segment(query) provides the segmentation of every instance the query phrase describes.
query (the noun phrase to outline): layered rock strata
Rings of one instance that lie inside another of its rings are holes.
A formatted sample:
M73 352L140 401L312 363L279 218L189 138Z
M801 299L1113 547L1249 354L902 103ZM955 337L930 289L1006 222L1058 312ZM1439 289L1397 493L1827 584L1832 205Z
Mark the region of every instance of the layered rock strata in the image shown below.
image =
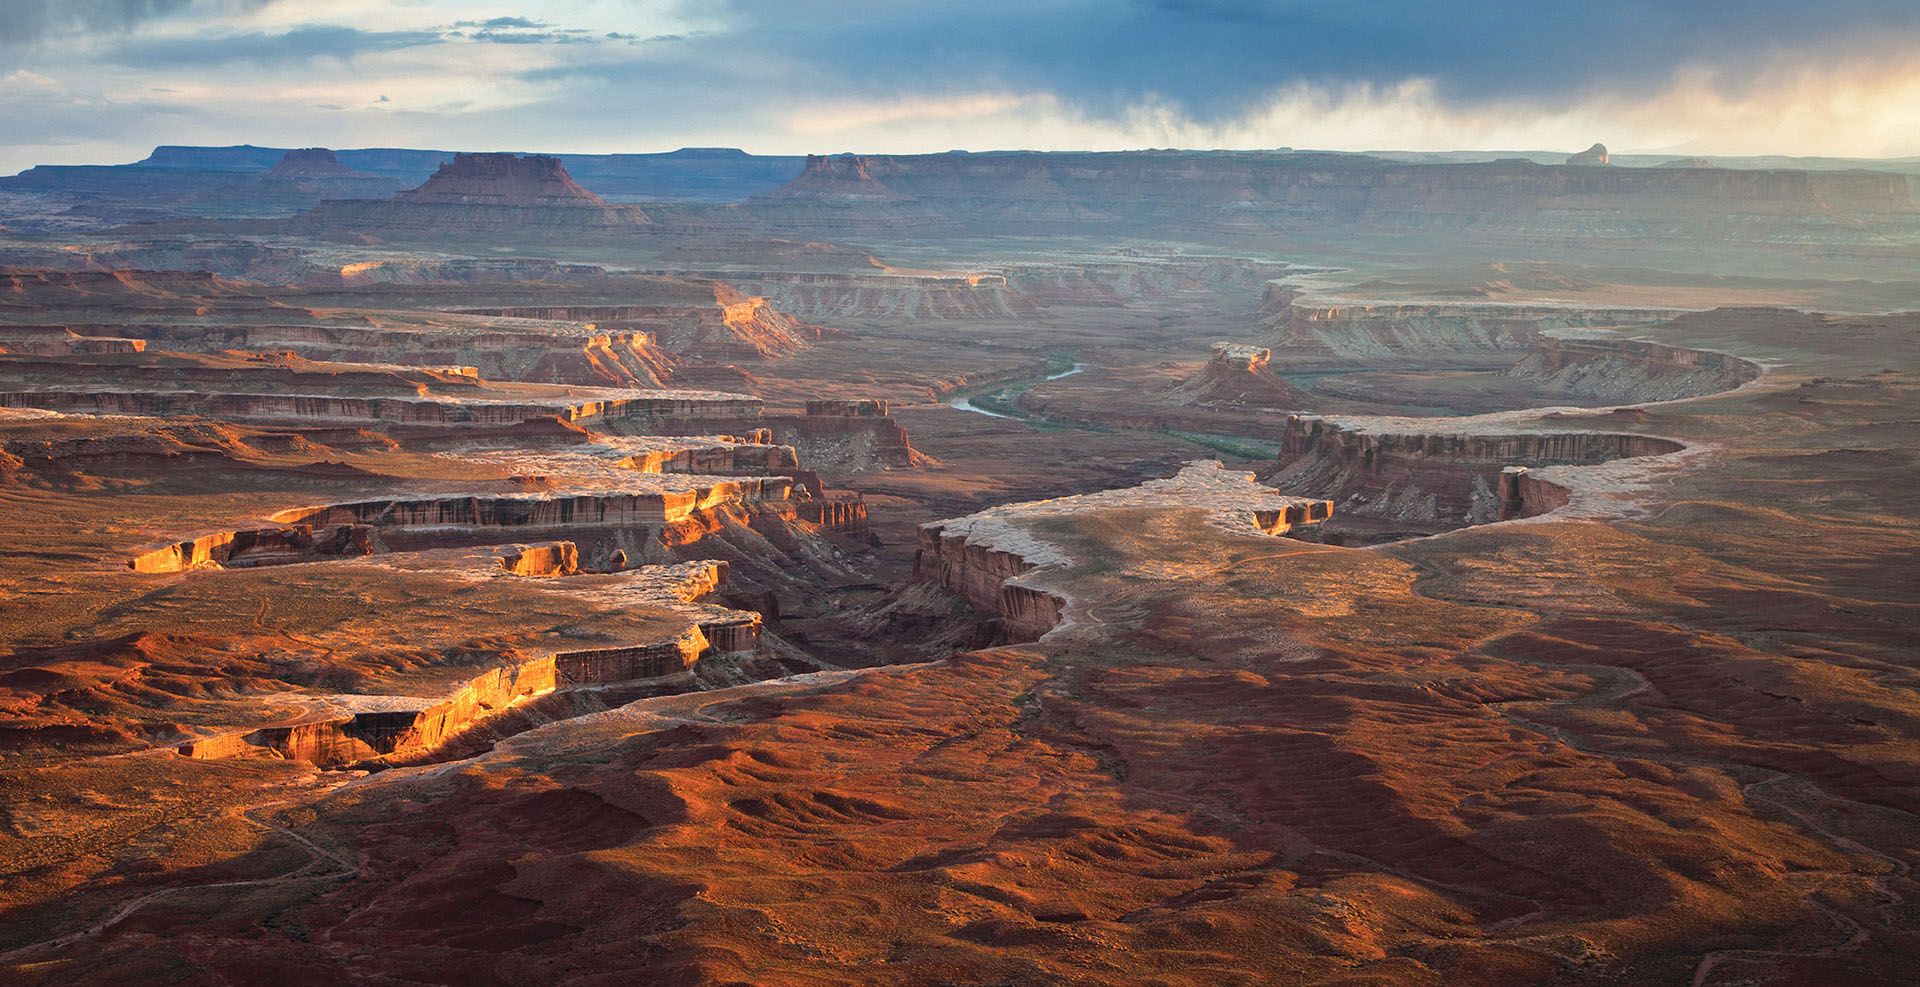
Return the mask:
M652 220L637 207L611 205L574 181L558 158L542 155L519 156L499 153L458 154L419 186L387 200L329 200L287 223L296 230L324 235L381 231L415 236L462 233L476 229L512 229L523 235L645 226Z
M533 577L567 576L580 572L578 548L575 543L566 540L538 545L519 545L510 547L499 559L500 569L514 575Z
M1506 373L1547 390L1578 396L1633 403L1682 399L1732 389L1759 378L1763 371L1758 364L1727 354L1640 340L1595 340L1544 338Z
M125 354L143 352L147 345L145 340L116 336L87 336L76 333L64 325L21 325L17 326L0 326L0 354L47 356L63 356L79 354Z
M749 295L724 281L711 283L712 303L708 305L661 303L521 305L460 309L460 314L589 324L600 330L627 334L642 333L679 355L715 360L776 358L810 348L825 331L785 312L761 295Z
M710 513L733 505L777 504L797 515L799 509L787 504L800 489L793 477L741 477L725 479L663 474L650 479L645 490L553 490L519 494L485 493L382 499L285 510L270 517L271 526L219 532L149 548L134 555L127 565L138 573L171 573L209 566L250 566L282 564L387 552L518 541L532 533L582 528L629 529L678 540L676 526L701 525Z

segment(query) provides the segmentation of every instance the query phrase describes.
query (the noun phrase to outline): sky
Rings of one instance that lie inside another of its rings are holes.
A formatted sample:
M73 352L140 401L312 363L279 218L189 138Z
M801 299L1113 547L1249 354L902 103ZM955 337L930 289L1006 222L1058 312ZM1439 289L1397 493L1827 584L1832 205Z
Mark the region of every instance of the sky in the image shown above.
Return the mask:
M962 4L888 0L558 0L487 3L411 0L0 0L0 174L39 164L137 161L158 143L576 152L652 151L725 145L766 153L1178 147L1439 150L1579 150L1599 140L1618 153L1920 156L1920 0L1488 0L968 0Z

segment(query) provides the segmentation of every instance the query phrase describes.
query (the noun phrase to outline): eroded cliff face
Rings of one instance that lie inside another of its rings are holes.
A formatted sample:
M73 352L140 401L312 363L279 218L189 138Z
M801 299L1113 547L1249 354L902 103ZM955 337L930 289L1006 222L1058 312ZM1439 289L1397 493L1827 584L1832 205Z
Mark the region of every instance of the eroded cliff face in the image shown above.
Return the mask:
M626 490L544 490L520 494L485 493L380 499L284 510L270 517L271 526L224 531L152 547L135 554L127 564L136 572L169 573L204 567L276 565L391 552L520 542L543 533L582 532L570 540L594 539L596 565L615 552L638 558L653 541L668 546L689 544L723 527L720 516L728 513L749 524L762 515L806 519L814 525L864 527L864 508L841 515L805 505L814 498L793 476L743 476L725 479L699 475L659 474L643 482L635 479Z
M439 168L422 186L396 195L396 199L416 203L605 209L609 204L574 181L558 158L544 155L520 156L502 153L460 153Z
M1278 464L1264 473L1267 481L1288 490L1329 498L1345 513L1439 530L1541 513L1566 506L1566 491L1551 493L1542 485L1554 482L1537 473L1507 473L1513 467L1585 466L1632 458L1666 456L1686 448L1673 440L1635 434L1593 431L1495 431L1499 427L1458 419L1355 419L1339 421L1291 414L1286 421Z
M970 542L966 532L948 534L938 525L919 528L915 568L916 578L935 583L965 598L977 612L998 619L997 634L1012 642L1036 641L1061 622L1066 602L1061 596L1018 582L1019 578L1039 567L1014 549L1002 549Z

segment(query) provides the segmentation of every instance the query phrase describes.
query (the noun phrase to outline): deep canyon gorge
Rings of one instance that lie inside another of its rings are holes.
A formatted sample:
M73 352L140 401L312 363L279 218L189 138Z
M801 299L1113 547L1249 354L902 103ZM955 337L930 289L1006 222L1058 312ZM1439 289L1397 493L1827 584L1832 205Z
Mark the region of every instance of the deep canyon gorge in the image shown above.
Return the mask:
M1835 984L1905 981L1920 960L1920 672L1920 278L1915 178L1876 169L1422 160L1313 152L542 155L170 146L133 166L40 167L0 181L0 971L7 983L316 983Z

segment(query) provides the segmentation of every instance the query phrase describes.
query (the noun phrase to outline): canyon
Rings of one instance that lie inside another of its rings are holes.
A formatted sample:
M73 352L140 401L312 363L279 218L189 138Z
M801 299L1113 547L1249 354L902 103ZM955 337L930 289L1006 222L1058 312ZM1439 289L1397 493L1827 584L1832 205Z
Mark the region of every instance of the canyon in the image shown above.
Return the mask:
M1290 151L761 156L714 149L623 156L163 146L137 165L37 168L0 184L0 979L10 982L817 983L1783 984L1900 982L1919 954L1914 669L1920 602L1904 573L1920 555L1920 212L1900 162L1847 168L1566 151L1528 161Z

